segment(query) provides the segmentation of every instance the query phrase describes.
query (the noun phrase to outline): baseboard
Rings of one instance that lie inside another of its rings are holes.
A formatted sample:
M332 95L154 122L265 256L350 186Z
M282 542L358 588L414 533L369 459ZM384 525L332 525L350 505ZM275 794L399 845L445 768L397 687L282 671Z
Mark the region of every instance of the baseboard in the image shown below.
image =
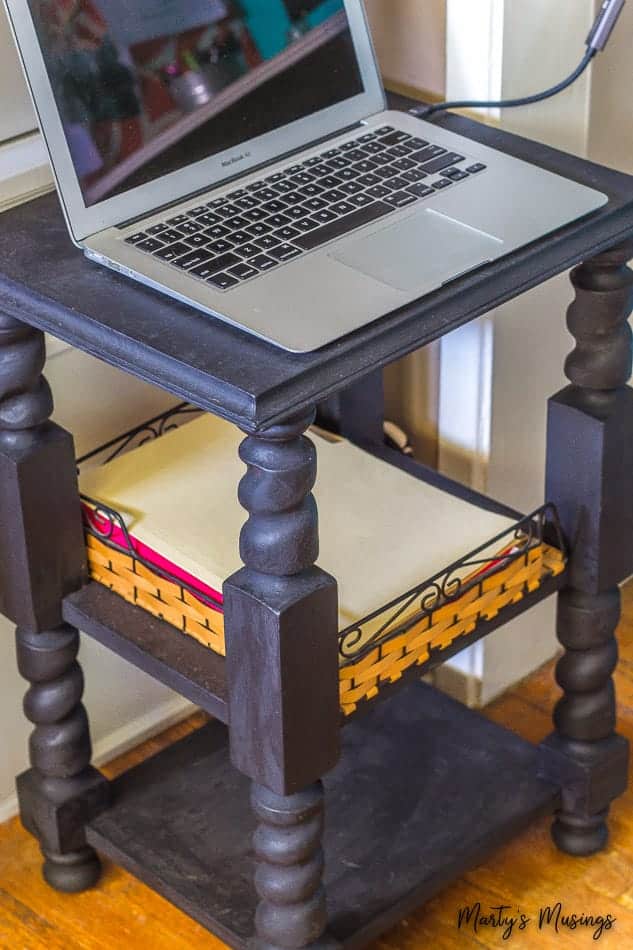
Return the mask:
M181 697L176 696L125 724L95 743L93 754L93 764L98 767L103 765L132 749L156 735L187 718L196 711L196 707ZM14 794L0 801L0 824L9 820L18 814L17 796Z

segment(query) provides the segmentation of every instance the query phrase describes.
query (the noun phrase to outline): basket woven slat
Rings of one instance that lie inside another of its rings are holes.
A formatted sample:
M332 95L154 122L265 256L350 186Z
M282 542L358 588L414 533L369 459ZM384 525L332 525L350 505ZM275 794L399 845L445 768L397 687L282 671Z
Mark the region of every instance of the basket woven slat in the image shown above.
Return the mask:
M479 621L492 619L503 609L538 588L546 577L560 574L565 568L565 558L559 550L543 543L534 547L509 565L482 579L453 600L424 615L406 631L375 645L357 660L346 660L340 671L340 700L343 713L350 716L360 703L372 699L378 694L381 684L398 681L407 669L425 664L434 650L445 650L457 640L474 632ZM108 587L128 601L160 618L219 654L225 655L224 626L223 614L204 603L178 583L162 577L134 558L109 546L87 534L88 565L92 579ZM397 621L401 627L420 610L420 602L410 606ZM381 630L384 622L378 617L370 626L365 642ZM357 648L366 649L361 641Z

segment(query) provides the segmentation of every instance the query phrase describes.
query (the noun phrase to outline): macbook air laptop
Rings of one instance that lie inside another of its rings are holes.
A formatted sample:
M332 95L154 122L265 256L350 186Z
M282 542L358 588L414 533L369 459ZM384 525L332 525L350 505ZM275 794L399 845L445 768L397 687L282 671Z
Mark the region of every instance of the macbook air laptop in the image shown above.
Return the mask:
M71 237L89 259L293 352L315 350L605 204L606 196L406 114L387 110L362 0L5 0L51 161Z

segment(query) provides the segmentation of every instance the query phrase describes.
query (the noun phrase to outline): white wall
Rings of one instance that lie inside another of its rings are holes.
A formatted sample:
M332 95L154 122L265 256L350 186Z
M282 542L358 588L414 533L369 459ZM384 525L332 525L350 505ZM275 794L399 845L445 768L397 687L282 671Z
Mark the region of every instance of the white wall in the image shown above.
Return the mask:
M37 124L12 38L4 7L0 4L0 97L1 101L0 116L0 141L17 136L35 128ZM10 89L10 95L4 94Z
M631 53L631 39L633 35L633 4L629 2L624 8L616 28L605 51L597 58L593 74L589 129L588 154L593 160L611 166L628 173L633 172L633 114L632 101L633 79L633 57ZM601 0L595 0L597 7Z
M445 88L446 38L446 0L365 0L381 70L387 82L442 96Z
M53 342L46 370L56 401L55 420L75 434L77 453L81 454L111 437L156 414L175 402L173 398L110 368L92 358ZM158 727L180 718L191 708L189 704L84 636L82 643L80 659L86 675L86 704L90 718L97 762L108 759L130 743L134 744ZM21 712L22 697L27 686L16 671L12 625L2 618L0 622L0 720L2 724L2 743L0 747L0 822L15 811L14 776L27 767L27 742L30 726Z

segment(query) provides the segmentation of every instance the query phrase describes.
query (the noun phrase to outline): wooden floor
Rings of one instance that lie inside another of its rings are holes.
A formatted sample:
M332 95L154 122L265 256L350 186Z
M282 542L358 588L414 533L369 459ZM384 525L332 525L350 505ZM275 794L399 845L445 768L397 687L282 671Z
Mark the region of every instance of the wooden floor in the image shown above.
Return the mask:
M465 947L562 948L599 946L633 948L633 791L629 791L612 809L611 844L605 853L590 859L575 859L559 854L549 840L548 821L539 822L521 837L498 851L488 863L468 874L375 945L376 950L460 950ZM75 897L64 897L48 889L41 881L39 852L32 838L23 831L17 819L0 827L0 947L4 950L120 950L186 950L220 950L224 945L123 871L108 864L98 889ZM550 711L558 694L550 664L492 704L486 711L490 718L514 729L530 741L538 741L550 731ZM624 590L625 615L620 629L621 660L617 675L619 731L633 741L633 583ZM481 926L476 935L471 927L457 928L458 910L481 901L482 914L499 905L510 905L505 913L516 917L522 912L531 919L523 931L516 922L507 941L500 927ZM565 914L611 915L616 921L594 941L595 926L555 932L553 927L538 928L539 909L562 902ZM106 773L113 776L204 721L201 715L111 764Z

